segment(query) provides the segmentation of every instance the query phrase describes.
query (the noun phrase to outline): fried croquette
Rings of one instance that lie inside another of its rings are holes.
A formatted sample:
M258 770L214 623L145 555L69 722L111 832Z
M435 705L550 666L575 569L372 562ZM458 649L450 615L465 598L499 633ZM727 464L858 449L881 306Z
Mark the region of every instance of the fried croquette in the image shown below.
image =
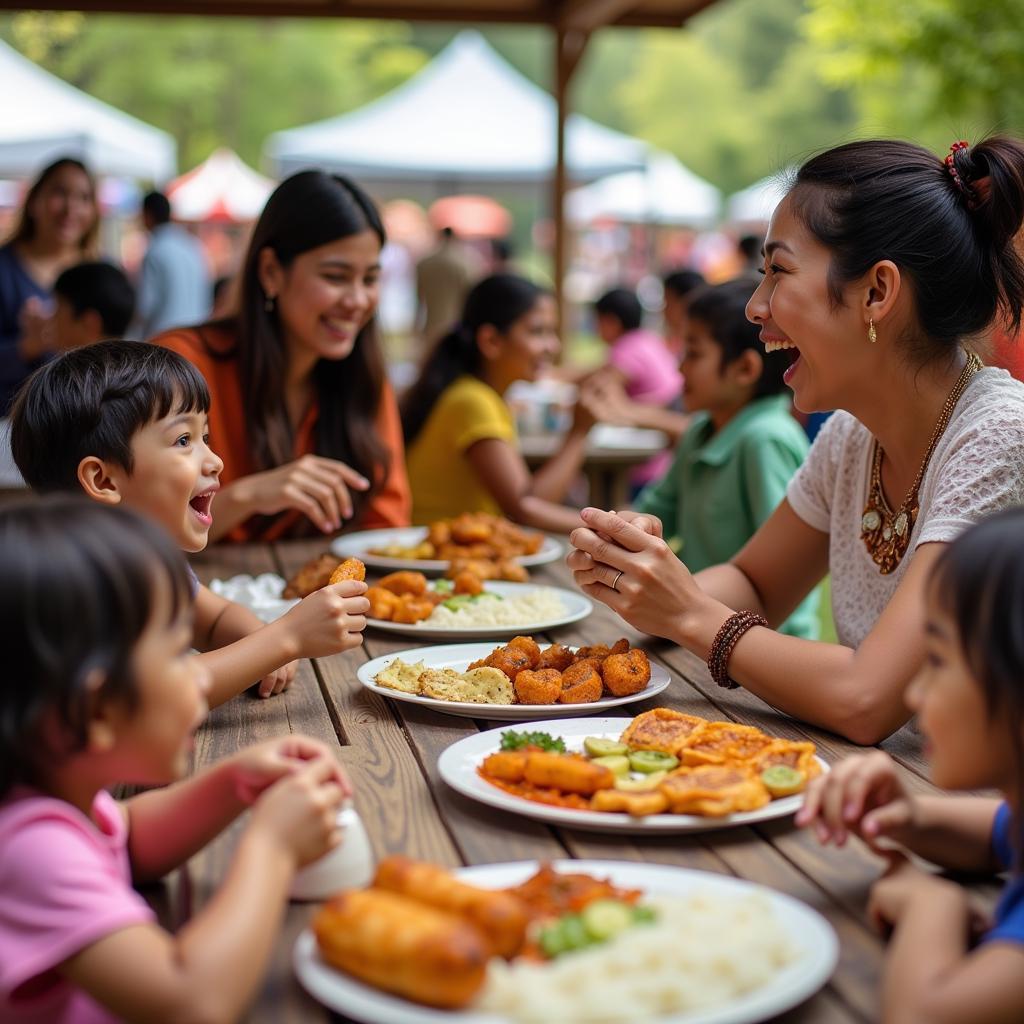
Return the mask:
M707 724L705 719L664 708L658 708L638 715L624 731L620 739L631 748L655 750L674 755L680 750L690 736Z
M342 561L332 573L329 579L329 585L334 585L348 580L365 581L366 571L364 563L357 558L351 557Z
M540 653L537 669L553 669L562 672L574 662L575 656L573 652L561 644L553 644Z
M528 750L516 750L514 751L499 751L488 756L481 765L480 770L484 775L504 781L514 783L522 782L525 776L526 761L529 754Z
M671 812L679 814L694 814L717 817L733 813L758 809L770 801L770 795L762 782L747 768L739 766L702 765L695 767L684 767L673 772L661 783L659 790L667 798Z
M515 677L514 686L517 702L521 704L534 705L547 705L559 702L563 686L561 673L553 669L546 669L535 671L526 669L519 672Z
M595 702L601 698L603 691L603 685L601 677L590 660L569 666L562 675L562 691L559 697L559 702L565 704L579 704Z
M421 596L427 591L427 579L422 573L404 570L388 574L380 580L378 585L399 596L406 595Z
M685 765L720 765L735 761L746 761L767 748L774 742L773 738L754 727L728 722L708 722L698 734L691 735L679 750L678 755Z
M578 662L590 659L595 659L599 661L609 656L611 649L606 645L600 644L598 645L580 647L575 653L574 660Z
M503 647L492 653L485 661L486 666L493 667L505 673L513 682L519 672L529 668L530 660L528 655L523 651L517 648Z
M529 573L527 569L516 561L510 560L499 561L496 568L497 578L504 581L513 582L527 582L529 579Z
M602 663L601 672L605 687L613 696L622 697L638 693L647 687L651 677L651 669L649 659L643 650L633 649L625 653L610 654Z
M529 751L524 774L525 781L537 786L590 796L599 790L613 787L615 776L606 766L596 764L582 757L541 751Z
M367 617L387 621L392 619L396 608L400 603L400 598L390 591L378 586L372 586L367 589L365 596L371 605Z
M454 577L454 594L462 594L475 595L483 592L483 583L479 576L467 570L463 570Z
M538 645L532 637L522 636L515 636L506 646L510 648L515 648L522 651L527 654L530 660L529 669L537 669L540 656L540 650Z
M288 581L282 593L285 599L304 598L327 585L330 581L331 576L341 560L329 553L324 553L304 564Z
M625 813L638 817L666 812L668 805L668 800L660 790L634 793L611 789L603 789L594 793L591 799L591 807L594 811Z
M392 621L404 624L413 624L430 617L435 607L433 602L420 596L407 593L401 596L398 603L393 612Z

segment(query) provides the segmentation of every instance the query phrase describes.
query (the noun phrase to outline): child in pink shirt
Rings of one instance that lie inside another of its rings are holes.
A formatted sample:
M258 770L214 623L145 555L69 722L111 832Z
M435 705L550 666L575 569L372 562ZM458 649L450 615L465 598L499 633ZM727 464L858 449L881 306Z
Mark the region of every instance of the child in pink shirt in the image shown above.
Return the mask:
M193 734L205 715L207 675L190 651L190 583L183 558L163 531L134 513L61 497L0 512L0 619L5 625L8 682L0 693L0 1018L12 1024L96 1024L123 1019L151 1021L237 1021L255 992L270 956L294 872L338 843L337 808L350 787L330 752L315 741L293 735L241 751L191 779L175 783L187 769ZM251 815L218 895L175 936L163 930L131 883L157 879L190 858L251 804ZM117 781L164 787L118 803L105 790Z

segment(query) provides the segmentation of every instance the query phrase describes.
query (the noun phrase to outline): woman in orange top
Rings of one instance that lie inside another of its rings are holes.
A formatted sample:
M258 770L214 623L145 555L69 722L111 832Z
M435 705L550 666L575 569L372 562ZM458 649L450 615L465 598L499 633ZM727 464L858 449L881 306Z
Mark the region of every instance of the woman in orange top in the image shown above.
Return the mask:
M384 229L373 203L357 185L344 178L309 170L284 180L270 197L255 228L240 276L240 309L235 316L193 328L168 331L153 340L189 358L203 374L211 390L210 444L224 462L211 539L268 541L309 532L310 522L326 534L340 529L344 520L361 528L408 526L411 504L397 404L385 374L375 323Z

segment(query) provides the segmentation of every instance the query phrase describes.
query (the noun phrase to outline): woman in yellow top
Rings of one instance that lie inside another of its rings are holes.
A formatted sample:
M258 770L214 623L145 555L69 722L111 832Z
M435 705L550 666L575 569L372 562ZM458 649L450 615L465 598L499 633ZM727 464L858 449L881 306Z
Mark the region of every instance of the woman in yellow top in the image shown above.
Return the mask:
M438 343L427 358L419 378L402 401L401 413L407 448L407 468L413 496L413 523L424 523L466 512L481 511L504 515L518 523L555 532L568 532L582 524L577 511L558 504L582 466L587 433L594 419L579 405L560 451L532 476L519 451L513 416L502 395L514 380L536 380L560 351L553 297L522 277L504 274L483 279L468 295L460 323Z

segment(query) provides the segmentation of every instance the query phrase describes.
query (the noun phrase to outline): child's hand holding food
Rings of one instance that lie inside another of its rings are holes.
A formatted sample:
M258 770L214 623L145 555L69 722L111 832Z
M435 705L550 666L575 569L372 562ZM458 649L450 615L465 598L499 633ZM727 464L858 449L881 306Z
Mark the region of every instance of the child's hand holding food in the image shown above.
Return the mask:
M905 843L915 829L916 803L902 781L895 763L889 756L879 751L848 758L812 782L806 793L803 805L795 818L799 826L813 826L819 841L824 844L831 842L842 846L851 832L866 842L872 849L879 850L878 841L883 838Z
M365 596L367 587L364 581L347 580L323 588L311 594L269 627L285 630L295 657L325 657L359 646L366 623L365 616L371 606Z

